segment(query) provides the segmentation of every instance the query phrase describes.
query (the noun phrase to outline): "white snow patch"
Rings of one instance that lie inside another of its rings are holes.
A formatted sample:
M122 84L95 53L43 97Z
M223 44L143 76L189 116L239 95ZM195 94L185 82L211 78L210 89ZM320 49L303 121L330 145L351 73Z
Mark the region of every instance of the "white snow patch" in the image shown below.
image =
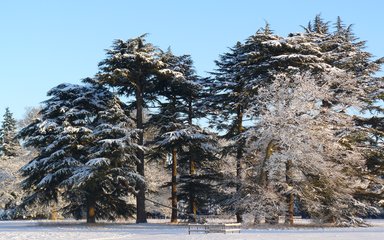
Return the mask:
M187 226L183 225L157 224L152 223L146 224L122 223L101 223L90 225L85 224L84 221L65 220L61 221L43 221L0 221L0 239L10 239L17 240L26 239L30 240L41 239L61 239L65 240L92 239L98 240L105 239L155 239L178 240L182 239L193 240L208 240L257 239L291 240L302 239L321 240L325 239L330 240L375 240L384 239L384 220L375 220L369 221L375 226L367 228L308 228L286 229L245 229L238 233L233 233L225 234L219 233L199 234L197 233L188 235Z

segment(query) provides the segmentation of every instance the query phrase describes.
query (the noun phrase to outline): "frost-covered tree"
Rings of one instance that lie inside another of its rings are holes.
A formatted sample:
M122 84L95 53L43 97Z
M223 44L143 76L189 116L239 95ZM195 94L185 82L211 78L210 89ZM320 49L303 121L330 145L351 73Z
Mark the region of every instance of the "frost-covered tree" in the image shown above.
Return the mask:
M3 157L15 157L20 149L20 145L17 138L15 137L16 135L16 121L13 117L13 115L7 107L4 116L3 114L3 119L2 124L0 130L0 156Z
M137 131L132 127L132 123L126 114L125 105L109 91L102 87L83 86L68 84L62 84L48 91L49 99L44 102L41 112L41 117L20 131L19 136L23 138L27 147L34 147L38 152L36 157L22 168L21 171L24 177L23 188L29 192L22 205L25 206L34 203L48 204L61 198L65 201L64 214L69 214L79 217L83 211L87 213L87 223L91 223L98 219L108 219L112 220L118 217L128 217L133 215L134 208L126 199L131 194L135 194L135 188L144 184L144 180L140 174L136 173L135 166L138 161L136 153L141 147L135 143L137 136Z
M254 128L245 133L248 137L248 155L253 157L253 165L249 170L247 182L244 186L238 207L245 209L250 209L259 215L271 216L287 213L287 218L293 217L292 201L297 200L305 211L314 219L321 222L332 222L339 225L345 225L361 223L358 217L373 209L354 198L354 190L362 180L357 176L364 167L364 159L359 148L350 143L348 137L354 129L352 118L342 110L354 105L360 106L358 99L346 94L337 96L338 104L332 107L324 106L323 101L335 102L335 97L331 89L335 82L339 84L342 82L344 90L357 88L356 79L338 72L331 72L326 75L303 74L291 76L282 74L277 76L271 85L260 88L255 107L258 116ZM324 84L320 86L316 83L323 78Z
M166 68L165 63L161 61L162 51L145 40L145 35L125 41L121 40L116 40L111 49L107 50L107 57L99 63L99 72L94 79L86 79L85 81L95 84L99 84L111 87L117 90L117 92L127 98L129 108L136 111L135 118L136 128L140 130L138 134L138 144L144 146L144 135L145 127L143 119L143 110L151 105L157 99L155 86L159 76L172 74L179 75ZM141 223L146 222L145 197L145 188L141 184L136 197L137 207L137 223ZM140 148L137 153L138 160L137 165L137 172L144 177L144 168L145 166L144 151Z
M19 129L23 128L27 126L33 122L40 117L40 113L41 109L40 107L26 107L25 109L25 113L22 119L20 119L17 123Z
M15 217L20 217L15 210L16 205L18 204L22 197L22 193L20 189L20 177L18 171L22 165L26 164L25 163L22 158L18 157L13 157L12 159L8 158L0 160L0 219L4 220L5 219L12 219Z
M34 149L27 149L21 146L14 157L10 157L2 158L2 161L0 161L0 209L0 213L0 219L12 219L26 217L30 218L34 218L38 216L48 215L48 209L41 206L34 206L29 208L27 212L18 210L17 205L20 204L24 195L21 187L21 183L22 179L19 169L28 162L35 157L35 153ZM28 125L19 123L31 123L33 120L35 115L35 111L31 109L27 109L25 116L18 122L18 128L22 128Z

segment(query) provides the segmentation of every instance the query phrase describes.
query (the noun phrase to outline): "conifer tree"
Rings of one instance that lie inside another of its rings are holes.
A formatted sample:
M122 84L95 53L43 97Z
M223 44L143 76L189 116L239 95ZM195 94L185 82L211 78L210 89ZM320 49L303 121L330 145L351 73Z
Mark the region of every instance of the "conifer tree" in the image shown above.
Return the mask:
M116 39L111 49L107 50L107 57L99 63L99 73L92 79L86 79L85 81L95 84L99 84L115 88L120 95L127 96L129 109L136 111L135 118L136 128L140 130L139 134L138 143L140 146L144 146L144 135L145 127L143 119L143 112L151 103L156 102L156 91L154 88L158 77L171 74L177 75L178 73L165 68L165 64L160 60L162 51L145 40L146 35L124 41ZM145 195L146 190L144 185L140 185L138 191L136 198L137 214L136 222L141 223L146 222ZM137 151L137 156L139 160L137 163L137 170L144 178L144 173L145 161L143 147Z
M382 138L382 128L379 126L383 124L380 115L383 111L379 103L382 99L382 95L381 91L383 84L383 79L375 76L384 62L384 57L374 59L372 53L365 51L366 42L358 39L353 32L352 25L345 25L340 17L338 17L335 26L335 31L326 38L323 39L320 44L322 51L326 52L325 59L328 63L344 70L357 79L360 91L354 92L354 94L365 103L359 107L364 111L369 114L367 114L356 117L355 122L355 132L350 136L350 140L355 142L365 154L367 170L360 173L362 177L361 181L365 183L358 187L356 194L361 201L364 197L368 202L376 204L382 199L383 191L378 191L377 186L381 184L382 173L381 169L383 164L383 156L379 146ZM366 180L371 178L371 182Z
M29 193L21 206L26 206L36 203L43 203L57 202L59 198L63 198L66 204L64 208L64 214L76 216L83 211L87 213L87 223L94 223L96 219L106 219L113 220L117 217L129 217L133 215L135 209L126 200L127 195L135 194L134 189L139 185L144 185L144 179L135 170L135 165L138 160L135 153L140 147L135 142L138 132L132 128L132 123L126 114L125 106L111 93L103 87L82 86L69 84L62 84L48 91L49 99L45 101L41 112L41 117L20 131L19 136L24 139L26 147L34 147L38 155L20 170L25 178L22 186Z
M204 180L193 179L198 174L203 179L198 168L202 163L207 161L209 156L214 156L212 152L215 148L214 137L193 124L193 118L200 114L194 105L199 93L201 87L198 82L198 78L194 72L191 59L189 55L177 56L173 55L170 50L163 55L162 59L170 70L180 72L180 76L165 75L158 83L156 87L158 94L162 100L158 103L160 107L159 112L152 115L149 123L156 126L160 129L154 148L156 152L162 152L171 156L172 174L172 179L171 183L172 189L172 213L171 222L177 222L178 199L188 202L189 213L193 216L191 221L196 221L196 214L198 202L202 203L203 199L198 196L202 189L198 190L194 185L199 184ZM177 178L178 175L182 176ZM205 185L209 188L208 184ZM177 174L177 168L179 173Z
M244 118L243 114L247 106L247 98L245 94L246 77L242 75L243 71L242 68L245 60L244 57L243 46L239 41L229 52L220 56L220 60L215 62L218 68L213 74L215 77L209 82L207 87L209 92L208 102L210 111L215 113L212 117L212 122L217 130L225 132L225 138L234 140L234 144L229 146L226 151L231 155L234 154L236 157L236 188L238 192L240 190L243 154L243 140L240 136L244 130L243 125ZM242 222L241 211L236 213L237 222Z
M18 141L16 137L16 121L13 117L13 115L7 107L4 116L3 114L3 119L2 124L0 130L0 156L9 157L13 157L17 156L19 149L20 151L20 146Z

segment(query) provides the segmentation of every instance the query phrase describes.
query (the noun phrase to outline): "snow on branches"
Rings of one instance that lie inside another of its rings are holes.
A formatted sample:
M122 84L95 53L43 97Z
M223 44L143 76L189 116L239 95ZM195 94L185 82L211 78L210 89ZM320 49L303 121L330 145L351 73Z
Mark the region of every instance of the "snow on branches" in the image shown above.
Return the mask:
M333 87L336 82L341 89L349 89L353 81L346 75L340 76L336 74L315 76L308 73L289 76L284 74L278 75L270 85L260 88L251 111L258 113L255 126L246 132L248 157L256 159L253 163L250 179L254 181L252 186L245 184L244 188L257 190L249 194L259 194L265 191L265 196L274 195L283 200L279 201L271 197L271 203L258 204L263 208L274 205L276 214L290 206L281 204L289 194L293 194L303 209L314 218L324 221L351 222L347 219L369 210L366 206L353 198L353 186L357 185L359 180L354 173L363 168L364 162L362 154L348 142L348 135L352 133L352 117L345 113L346 108L357 102L349 99L347 95L335 94ZM252 199L267 201L268 199L256 196ZM334 105L330 106L324 103L332 102Z
M38 152L37 156L20 170L25 178L23 182L24 188L30 191L30 195L23 204L27 204L34 202L49 202L57 200L59 196L65 200L67 205L63 210L68 214L75 214L81 210L88 210L92 207L96 214L90 217L113 219L117 216L129 217L133 212L132 206L122 199L130 193L134 193L135 186L144 184L144 179L135 170L135 165L138 160L135 152L141 148L135 143L138 131L132 128L132 122L125 112L125 106L121 101L105 88L86 85L62 84L47 92L51 98L45 101L41 113L41 118L21 130L19 134L25 141L25 145L36 148Z

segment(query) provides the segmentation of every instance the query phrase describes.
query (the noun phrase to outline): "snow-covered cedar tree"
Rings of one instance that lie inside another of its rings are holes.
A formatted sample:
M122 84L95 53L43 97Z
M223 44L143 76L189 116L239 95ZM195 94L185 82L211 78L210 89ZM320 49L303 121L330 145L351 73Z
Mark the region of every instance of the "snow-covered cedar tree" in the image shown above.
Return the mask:
M12 113L10 112L9 108L6 108L6 112L5 112L0 130L0 156L4 158L5 157L15 157L20 149L20 145L17 138L15 137L16 135L16 121L13 117Z
M236 160L236 174L233 176L228 175L236 184L237 192L240 188L243 154L243 138L239 137L244 130L243 122L245 121L244 110L247 109L249 99L246 95L245 87L247 79L244 75L244 70L246 59L245 51L242 43L238 42L233 48L230 48L230 52L221 55L219 60L215 62L217 67L216 71L212 73L214 77L208 80L204 84L207 93L205 107L210 113L210 123L214 128L223 133L225 139L230 140L231 144L224 148L226 159L235 156ZM241 212L236 212L237 222L242 222Z
M193 63L189 55L175 56L169 49L161 58L171 72L160 77L156 84L157 95L162 99L158 102L159 112L153 113L149 123L158 127L159 131L158 136L155 140L153 151L157 154L150 154L155 158L159 158L164 159L168 153L171 157L169 162L172 167L172 175L171 182L172 190L171 194L172 206L172 210L171 221L176 223L177 219L178 200L183 201L187 207L187 211L190 215L192 221L196 221L196 213L199 207L204 207L203 203L207 197L203 197L203 185L205 189L209 188L209 181L203 178L208 176L207 171L208 165L203 172L200 168L208 160L213 160L216 148L214 136L205 131L193 124L193 119L202 113L196 110L195 103L201 88L198 77L195 73L192 65ZM180 75L172 74L177 71ZM177 178L178 175L183 177Z
M365 157L367 169L361 173L366 180L366 185L359 188L355 195L360 199L370 202L371 204L380 205L380 201L384 199L383 178L383 168L384 162L382 146L379 145L383 142L383 119L382 115L383 111L382 105L383 93L383 78L375 76L379 73L380 68L384 61L384 57L374 59L372 54L365 50L366 45L366 41L359 40L354 34L352 30L352 25L346 26L339 17L335 25L336 28L334 32L322 40L320 46L322 51L326 52L325 61L333 65L345 70L356 77L359 84L364 91L360 96L366 104L363 110L363 114L359 114L355 118L355 122L357 126L355 133L350 136L350 141L356 141L361 147Z
M383 215L384 203L384 150L383 146L384 138L384 119L383 115L384 111L383 104L384 96L383 92L384 86L384 78L378 78L377 84L372 84L368 95L370 99L365 109L365 115L361 114L355 117L355 123L359 126L358 130L351 136L351 140L357 142L363 149L364 156L366 157L366 169L363 173L366 180L365 185L361 186L355 194L357 198L367 201L376 206L381 207Z
M138 134L138 145L143 146L144 142L145 125L143 120L144 114L144 110L157 100L155 84L159 76L172 74L177 75L181 74L167 68L165 63L161 59L163 52L158 48L154 46L150 43L146 43L146 34L136 38L130 39L126 41L122 40L115 40L111 49L108 49L106 53L107 57L99 63L99 73L92 79L85 79L85 81L97 85L99 84L117 89L118 93L126 97L129 109L136 112L135 122L136 128L140 130ZM139 187L136 200L137 204L137 214L136 223L142 223L146 222L145 198L145 188L139 184ZM139 149L137 156L139 160L137 163L137 172L144 178L145 169L144 152Z
M274 215L286 214L286 218L292 218L294 201L300 204L303 211L308 213L313 219L323 223L332 222L338 225L350 225L362 223L360 216L373 209L354 198L354 189L361 185L359 174L364 167L364 159L359 148L348 141L348 137L355 128L351 116L345 113L345 109L351 106L360 106L358 99L346 93L337 96L337 105L330 107L322 105L326 102L336 102L335 97L331 88L336 83L346 90L356 88L356 79L337 71L326 74L316 75L308 73L290 76L283 74L277 75L275 80L268 86L259 89L259 93L254 105L257 116L254 127L245 133L247 140L247 155L249 167L246 173L247 177L236 205L243 210L251 211L256 217L261 216L270 217ZM318 85L319 79L324 80L322 86Z
M69 214L79 217L86 211L88 224L96 221L94 219L108 219L113 220L117 217L131 217L134 213L134 207L127 202L127 196L135 193L135 187L145 185L143 177L135 171L135 167L138 160L136 154L141 147L136 144L138 130L132 128L132 122L126 114L125 105L115 96L105 88L85 85L60 84L48 92L49 99L44 102L41 111L41 117L20 131L19 135L27 147L34 147L38 153L34 159L20 169L25 178L22 184L24 189L29 193L21 206L25 206L34 203L48 204L62 198L67 205L62 209L64 215Z
M205 209L210 198L214 199L216 190L212 183L217 183L217 176L215 163L216 155L218 150L217 141L214 135L207 132L196 126L186 126L181 129L167 132L158 137L153 149L152 150L162 154L163 159L169 157L169 163L172 168L172 178L171 185L174 192L172 197L175 201L172 206L176 211L178 207L177 200L182 200L188 207L187 211L190 215L190 221L196 221L196 215L198 210L202 211ZM195 158L191 166L191 150L195 151L193 155ZM178 179L176 169L179 169L180 175Z

